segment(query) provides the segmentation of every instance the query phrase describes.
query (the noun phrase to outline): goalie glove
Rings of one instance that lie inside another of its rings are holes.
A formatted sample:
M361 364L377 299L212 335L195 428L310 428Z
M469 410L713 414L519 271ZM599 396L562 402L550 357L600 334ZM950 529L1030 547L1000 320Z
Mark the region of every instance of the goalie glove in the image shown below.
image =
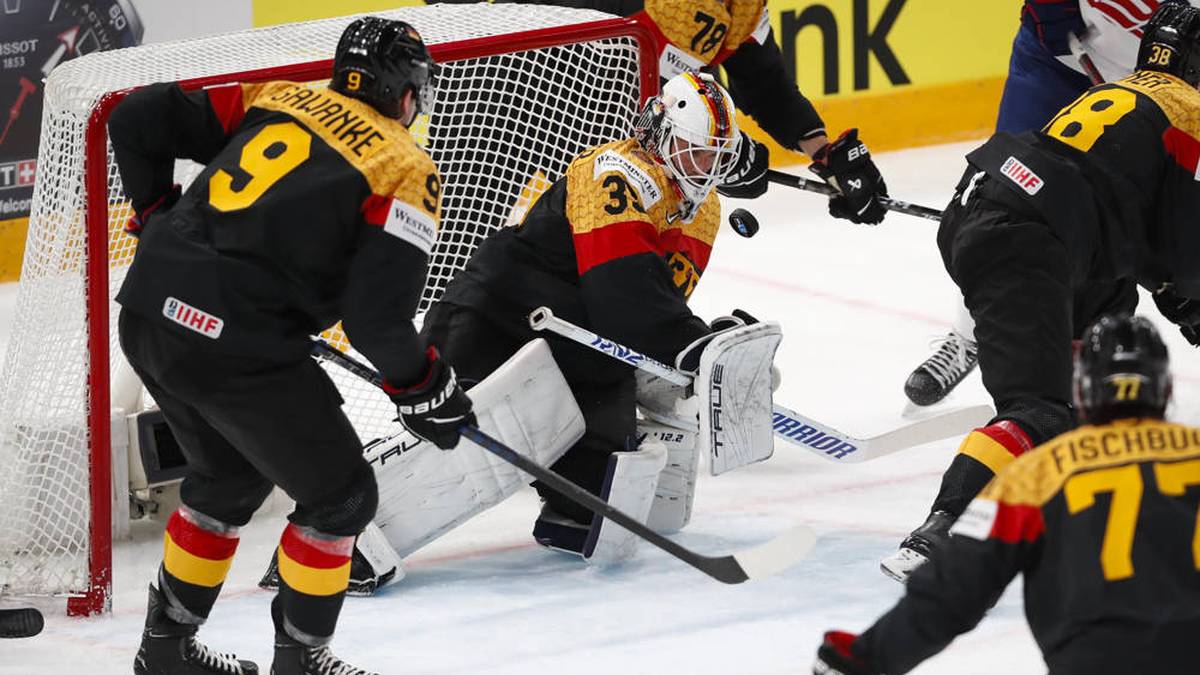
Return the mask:
M476 425L471 400L459 386L453 369L441 359L436 347L430 346L426 353L429 363L427 375L420 383L404 388L395 387L385 382L384 389L396 405L398 414L397 420L412 434L445 450L453 449L459 443L461 425Z
M857 638L856 634L840 631L829 631L824 634L823 644L819 647L812 671L813 675L880 675L880 672L869 666L864 660L854 653L853 647Z
M846 219L859 224L878 224L883 220L886 210L879 198L887 196L887 187L865 144L858 139L858 129L850 129L815 153L810 169L839 192L829 199L829 212L832 217Z
M741 199L750 199L758 197L765 193L768 187L769 149L763 144L755 140L743 131L740 138L738 155L732 167L727 174L724 182L715 188L722 196Z
M1200 346L1200 301L1180 296L1174 292L1173 287L1169 284L1164 284L1162 288L1153 293L1154 300L1162 316L1178 326L1184 337L1194 346Z

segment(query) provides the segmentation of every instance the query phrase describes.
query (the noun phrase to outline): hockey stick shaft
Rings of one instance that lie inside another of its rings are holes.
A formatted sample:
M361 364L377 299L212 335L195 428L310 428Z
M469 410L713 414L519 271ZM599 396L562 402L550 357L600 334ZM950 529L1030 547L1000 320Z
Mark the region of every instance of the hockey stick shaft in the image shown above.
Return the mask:
M805 178L776 170L768 170L767 175L771 182L799 189L826 195L838 194L837 190L831 185L822 181ZM892 211L936 221L940 221L942 214L941 210L915 204L883 196L880 200L884 207Z
M553 471L518 453L475 426L463 425L458 429L464 437L534 478L551 489L593 513L611 520L642 539L711 577L726 584L738 584L750 579L769 575L787 568L804 557L816 539L809 528L799 527L757 548L740 554L711 557L694 552L652 530L645 525ZM374 370L320 340L314 340L312 350L314 357L332 362L377 386L382 386L382 379Z
M949 412L870 438L857 438L777 404L773 404L773 430L776 436L810 451L828 460L843 463L853 463L870 460L911 447L961 434L989 419L994 412L988 406L977 406ZM690 384L692 378L687 374L622 345L555 316L548 307L540 307L529 314L530 327L536 331L548 330L630 365L683 386Z

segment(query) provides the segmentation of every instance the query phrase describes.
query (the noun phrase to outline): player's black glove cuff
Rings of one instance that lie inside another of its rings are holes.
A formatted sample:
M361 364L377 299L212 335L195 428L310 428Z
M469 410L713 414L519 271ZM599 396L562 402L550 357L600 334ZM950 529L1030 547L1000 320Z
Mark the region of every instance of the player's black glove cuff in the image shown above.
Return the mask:
M730 315L717 317L709 322L709 328L714 333L718 333L723 331L748 325L757 324L759 320L743 310L739 309L734 309Z
M817 653L817 657L812 669L813 675L880 675L880 672L874 669L855 653L853 649L857 636L851 633L839 631L829 631L824 634L824 640Z
M860 224L877 224L883 220L886 210L879 198L887 197L887 187L865 144L858 139L858 129L850 129L815 154L810 169L840 192L829 201L829 211L832 216Z
M724 182L715 188L721 195L732 198L747 199L759 197L767 191L768 185L767 173L769 166L769 149L763 144L753 139L744 132L740 132L739 153Z
M160 196L144 208L135 210L125 227L125 232L139 238L146 224L153 215L164 213L169 210L181 197L181 188L180 184L174 184L168 192Z
M1181 332L1191 345L1200 346L1200 301L1184 297L1176 294L1171 286L1166 285L1153 294L1154 301L1163 317L1180 327Z
M453 369L441 359L435 347L430 346L426 353L430 364L426 377L420 383L404 388L395 387L385 382L384 389L397 406L397 420L412 434L445 450L455 448L460 438L459 426L476 424L471 400L459 386Z

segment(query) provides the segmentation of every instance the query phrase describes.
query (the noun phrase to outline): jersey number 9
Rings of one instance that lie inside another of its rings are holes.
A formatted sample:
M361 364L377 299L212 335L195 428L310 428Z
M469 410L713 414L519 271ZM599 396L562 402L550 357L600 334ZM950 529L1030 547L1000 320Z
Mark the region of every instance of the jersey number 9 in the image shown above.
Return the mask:
M293 121L265 125L259 132L243 145L238 166L232 169L233 173L224 169L218 169L209 180L209 203L218 210L225 212L247 208L260 198L270 187L310 157L312 136Z

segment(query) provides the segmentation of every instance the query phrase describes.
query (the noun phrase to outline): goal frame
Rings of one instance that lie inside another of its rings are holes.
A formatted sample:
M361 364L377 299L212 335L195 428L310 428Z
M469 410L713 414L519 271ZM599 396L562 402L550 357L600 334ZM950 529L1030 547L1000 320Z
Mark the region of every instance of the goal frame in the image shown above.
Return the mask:
M84 140L84 167L86 262L85 308L87 317L88 384L87 443L90 512L88 552L88 586L83 595L68 596L67 615L88 616L111 610L113 552L111 484L112 478L110 370L109 279L109 231L107 121L114 107L135 88L130 88L102 94L89 115ZM644 24L632 18L616 18L430 45L429 50L435 61L443 63L618 37L634 38L639 52L640 102L644 102L660 88L655 34ZM250 83L274 80L315 81L331 77L333 59L323 60L182 80L178 83L187 91L230 82Z

